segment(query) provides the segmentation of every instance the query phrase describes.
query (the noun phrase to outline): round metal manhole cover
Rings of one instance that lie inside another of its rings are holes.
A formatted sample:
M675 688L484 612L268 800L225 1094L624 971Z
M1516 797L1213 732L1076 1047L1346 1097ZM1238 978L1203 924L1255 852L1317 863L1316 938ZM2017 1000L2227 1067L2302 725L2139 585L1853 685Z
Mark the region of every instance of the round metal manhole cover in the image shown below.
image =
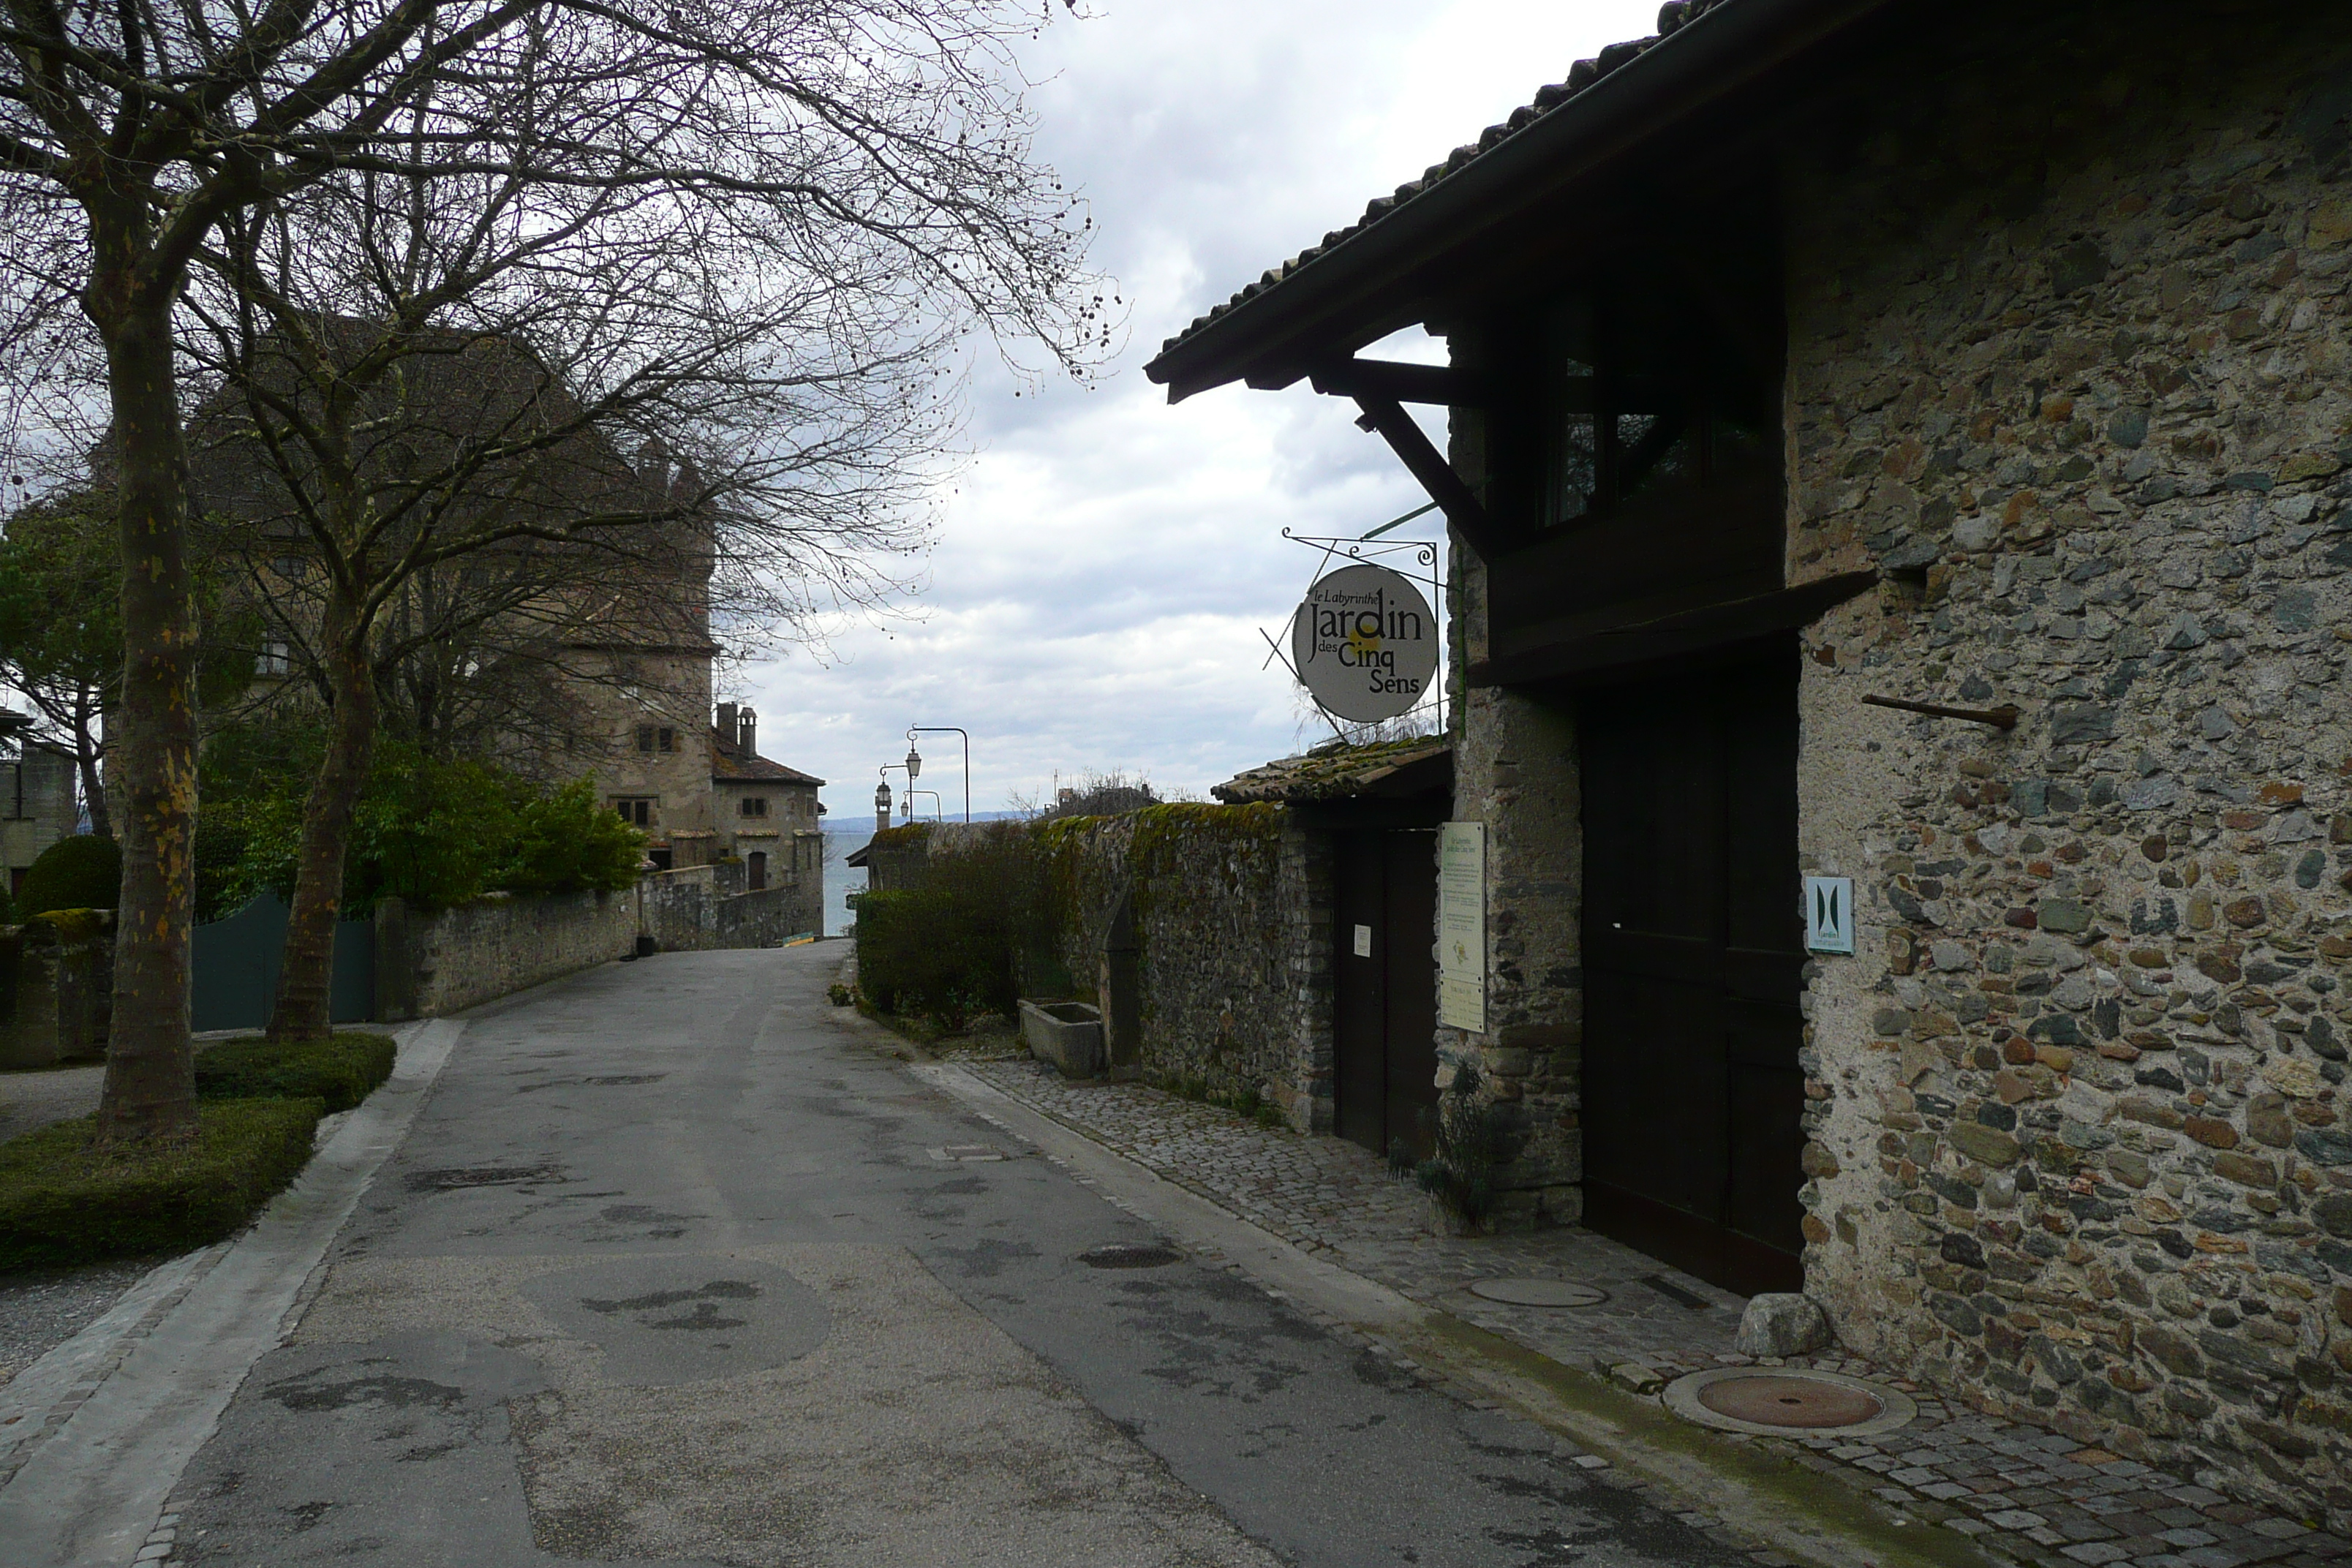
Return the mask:
M1760 1375L1724 1380L1700 1390L1698 1399L1705 1407L1717 1414L1759 1424L1807 1428L1847 1427L1883 1414L1884 1405L1871 1394L1808 1378L1780 1375Z
M1667 1385L1664 1398L1668 1407L1685 1419L1716 1428L1756 1435L1797 1434L1868 1436L1902 1427L1916 1415L1914 1402L1898 1390L1839 1373L1800 1369L1723 1368L1688 1374Z
M1576 1308L1595 1305L1607 1300L1606 1292L1589 1285L1563 1279L1535 1278L1507 1278L1475 1281L1468 1288L1471 1293L1486 1300L1505 1304L1542 1308Z
M1181 1254L1171 1247L1158 1245L1123 1244L1097 1247L1078 1255L1078 1260L1091 1268L1104 1269L1139 1269L1163 1267L1180 1261Z

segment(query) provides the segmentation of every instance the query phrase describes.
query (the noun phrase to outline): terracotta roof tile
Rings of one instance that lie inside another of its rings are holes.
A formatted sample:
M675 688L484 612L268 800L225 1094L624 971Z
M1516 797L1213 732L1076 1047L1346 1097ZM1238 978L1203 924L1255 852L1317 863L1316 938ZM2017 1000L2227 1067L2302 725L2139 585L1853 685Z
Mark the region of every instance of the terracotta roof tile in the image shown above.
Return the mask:
M822 785L825 781L753 753L746 753L739 746L721 740L714 731L711 743L713 781L717 783L751 781Z
M1441 775L1450 779L1450 742L1443 737L1425 736L1361 746L1328 744L1303 755L1277 760L1244 772L1210 790L1215 799L1229 804L1277 801L1294 803L1336 800L1393 793L1398 785L1435 786ZM1432 764L1425 780L1417 773L1402 777L1407 770L1424 763Z

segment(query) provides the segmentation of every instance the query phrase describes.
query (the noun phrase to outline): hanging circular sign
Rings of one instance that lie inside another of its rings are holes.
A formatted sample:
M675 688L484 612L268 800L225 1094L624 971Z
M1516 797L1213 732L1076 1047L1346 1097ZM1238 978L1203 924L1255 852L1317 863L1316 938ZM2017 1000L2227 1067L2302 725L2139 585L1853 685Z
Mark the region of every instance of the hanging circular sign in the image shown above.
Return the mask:
M1438 665L1439 628L1426 601L1410 579L1384 567L1356 563L1332 572L1314 583L1292 620L1293 667L1316 700L1335 718L1369 723L1402 715L1423 700Z

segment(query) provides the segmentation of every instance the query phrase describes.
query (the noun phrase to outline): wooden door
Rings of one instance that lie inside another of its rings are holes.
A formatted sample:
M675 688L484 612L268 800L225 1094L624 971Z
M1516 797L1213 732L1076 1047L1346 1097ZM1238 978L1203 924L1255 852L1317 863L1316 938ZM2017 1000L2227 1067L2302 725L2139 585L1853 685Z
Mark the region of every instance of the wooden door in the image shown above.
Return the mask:
M1796 837L1796 651L1777 643L1771 655L1741 664L1587 695L1580 706L1585 851L1583 1111L1587 1224L1700 1277L1742 1293L1801 1288L1800 971L1804 961Z
M1335 996L1336 1117L1339 1134L1382 1153L1400 1138L1418 1154L1427 1154L1431 1137L1423 1112L1436 1104L1434 921L1436 892L1435 833L1428 828L1346 832L1335 836Z

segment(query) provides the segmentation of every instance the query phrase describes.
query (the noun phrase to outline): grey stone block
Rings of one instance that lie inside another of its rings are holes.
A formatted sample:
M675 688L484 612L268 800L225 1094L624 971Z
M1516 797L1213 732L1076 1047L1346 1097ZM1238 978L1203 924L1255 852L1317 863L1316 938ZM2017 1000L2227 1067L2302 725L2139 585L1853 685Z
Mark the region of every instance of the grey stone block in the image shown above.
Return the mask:
M1831 1335L1826 1318L1820 1308L1801 1293L1766 1293L1752 1297L1743 1313L1735 1342L1738 1353L1761 1357L1782 1357L1803 1353L1830 1343Z
M1104 1029L1099 1009L1083 1003L1037 1003L1024 999L1020 1004L1022 1038L1033 1055L1055 1066L1067 1078L1099 1076L1105 1066Z

